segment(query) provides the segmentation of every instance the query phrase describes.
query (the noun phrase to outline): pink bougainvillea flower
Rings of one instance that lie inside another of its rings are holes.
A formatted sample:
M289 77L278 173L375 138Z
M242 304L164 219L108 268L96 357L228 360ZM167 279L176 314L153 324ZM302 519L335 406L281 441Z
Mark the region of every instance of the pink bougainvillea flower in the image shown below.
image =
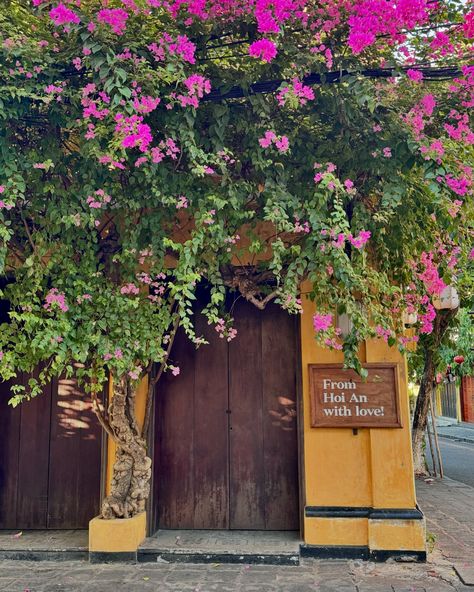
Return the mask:
M139 289L136 285L132 283L129 283L121 287L120 292L123 295L135 295L139 294Z
M49 311L50 311L55 303L62 312L68 312L69 308L66 302L65 295L62 291L61 293L57 288L51 288L45 298L45 303L42 307Z
M72 24L79 24L80 20L79 16L73 11L65 6L64 4L60 3L55 7L50 10L49 15L52 20L56 26Z
M325 314L315 313L313 316L313 327L316 332L321 332L325 331L331 327L333 320L333 314Z
M423 73L418 70L410 69L408 70L407 71L407 75L409 79L415 82L421 82L423 79Z
M360 249L367 243L371 236L371 232L369 231L362 230L357 237L353 237L350 233L347 237L349 241L355 248Z
M287 137L282 135L280 139L275 141L275 145L277 149L281 152L286 152L289 148L289 141Z
M469 39L470 39L474 38L474 10L470 12L465 16L465 20L463 26L463 31L465 36Z
M112 9L104 9L100 10L97 14L97 20L110 26L113 32L118 35L122 35L125 31L126 27L126 23L129 15L125 10L118 8L114 8Z
M261 59L266 62L270 62L276 57L277 53L277 49L275 44L271 41L267 39L262 39L252 43L249 47L248 51L250 56Z

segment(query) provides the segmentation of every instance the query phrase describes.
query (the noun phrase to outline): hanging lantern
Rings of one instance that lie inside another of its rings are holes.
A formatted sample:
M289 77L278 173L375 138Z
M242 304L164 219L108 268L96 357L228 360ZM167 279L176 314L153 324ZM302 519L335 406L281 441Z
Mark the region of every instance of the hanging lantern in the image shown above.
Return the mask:
M459 307L460 302L458 292L454 286L446 286L443 290L439 296L433 299L433 304L436 309L441 310L453 310Z
M351 331L353 327L353 323L351 317L346 313L338 314L336 320L336 325L338 329L340 329L342 337L346 337Z
M405 326L408 325L413 325L417 323L418 317L416 312L413 312L409 313L405 310L402 315L402 321Z

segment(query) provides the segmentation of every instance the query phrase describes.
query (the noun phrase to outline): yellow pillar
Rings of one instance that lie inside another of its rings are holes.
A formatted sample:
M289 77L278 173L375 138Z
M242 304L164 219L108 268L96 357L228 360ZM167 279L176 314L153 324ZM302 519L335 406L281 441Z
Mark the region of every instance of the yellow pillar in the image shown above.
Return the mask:
M305 508L303 553L307 555L337 557L355 557L384 559L388 556L411 555L419 559L425 559L425 524L423 516L416 504L410 430L409 404L406 362L396 348L389 348L383 340L370 340L359 350L362 363L388 362L397 364L399 381L401 428L311 428L310 411L309 364L343 363L343 353L319 347L315 341L312 320L314 306L308 299L303 305L301 321L301 346L302 366Z

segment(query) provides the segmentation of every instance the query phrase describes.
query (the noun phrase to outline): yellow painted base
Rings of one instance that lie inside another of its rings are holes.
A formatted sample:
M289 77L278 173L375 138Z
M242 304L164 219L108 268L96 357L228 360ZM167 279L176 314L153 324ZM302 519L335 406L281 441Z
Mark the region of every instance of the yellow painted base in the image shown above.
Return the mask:
M146 511L128 519L121 519L105 520L100 517L96 517L89 522L89 552L94 553L111 553L136 552L139 546L146 537Z
M371 550L388 550L411 551L426 551L426 528L425 519L420 520L369 520L368 528L369 538L368 545Z
M370 552L379 551L413 551L424 552L426 548L425 536L426 532L425 520L402 520L355 518L337 518L305 517L305 544L326 547L342 547L349 546L366 547Z
M306 517L304 525L304 535L305 544L323 546L368 546L368 522L367 518L336 518Z

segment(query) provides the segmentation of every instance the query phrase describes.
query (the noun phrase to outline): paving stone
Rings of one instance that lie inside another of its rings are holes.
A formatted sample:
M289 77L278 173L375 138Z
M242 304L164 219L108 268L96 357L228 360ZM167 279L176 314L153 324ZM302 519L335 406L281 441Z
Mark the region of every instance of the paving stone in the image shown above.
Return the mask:
M460 579L463 584L469 586L474 586L474 564L471 562L467 563L455 563L454 568ZM474 556L474 548L471 555Z

